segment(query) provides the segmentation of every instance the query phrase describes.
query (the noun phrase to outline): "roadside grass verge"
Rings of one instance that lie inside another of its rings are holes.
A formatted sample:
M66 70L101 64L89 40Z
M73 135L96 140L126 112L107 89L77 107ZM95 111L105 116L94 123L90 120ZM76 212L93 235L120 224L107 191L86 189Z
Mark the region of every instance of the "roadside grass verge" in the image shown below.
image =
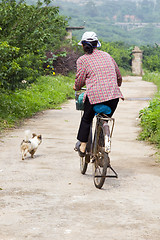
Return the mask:
M21 121L26 118L33 116L34 114L43 110L57 108L64 102L68 99L74 98L73 84L74 82L74 76L70 75L69 77L59 75L57 76L43 76L37 79L37 82L29 86L25 89L16 90L15 92L8 92L0 93L0 132L4 129L13 127Z
M153 82L156 86L157 84L157 92L154 97L150 102L149 106L140 111L139 115L140 117L140 122L142 129L142 131L139 138L140 140L144 140L149 141L149 142L155 144L160 150L160 73L158 72L145 72L145 75L143 76L143 80Z
M150 72L146 70L145 69L145 74L143 76L143 80L150 82L153 82L157 87L158 91L160 91L160 72ZM158 94L160 94L159 92Z

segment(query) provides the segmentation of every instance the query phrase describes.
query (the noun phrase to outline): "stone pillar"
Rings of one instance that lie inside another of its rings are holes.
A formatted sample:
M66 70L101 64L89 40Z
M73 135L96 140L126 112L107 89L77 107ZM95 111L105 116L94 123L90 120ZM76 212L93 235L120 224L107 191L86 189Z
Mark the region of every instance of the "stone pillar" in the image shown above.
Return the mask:
M69 29L67 29L67 34L66 39L70 39L68 40L72 41L72 29L67 28Z
M134 50L132 52L133 57L132 62L132 73L136 75L141 76L142 74L142 51L138 48L140 47L135 46Z

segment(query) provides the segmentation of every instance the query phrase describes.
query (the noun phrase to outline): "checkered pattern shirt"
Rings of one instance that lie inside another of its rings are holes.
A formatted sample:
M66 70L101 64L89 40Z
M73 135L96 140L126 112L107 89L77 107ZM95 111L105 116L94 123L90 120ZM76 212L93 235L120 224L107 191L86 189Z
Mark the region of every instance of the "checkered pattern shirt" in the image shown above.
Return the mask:
M97 49L94 49L93 53L91 54L85 54L78 59L77 62L77 72L75 82L75 87L77 91L81 89L82 87L86 85L86 92L83 100L85 100L86 95L87 95L91 104L94 104L104 102L113 99L119 98L123 98L123 96L120 90L119 86L120 86L122 82L122 78L118 67L114 59L107 53Z

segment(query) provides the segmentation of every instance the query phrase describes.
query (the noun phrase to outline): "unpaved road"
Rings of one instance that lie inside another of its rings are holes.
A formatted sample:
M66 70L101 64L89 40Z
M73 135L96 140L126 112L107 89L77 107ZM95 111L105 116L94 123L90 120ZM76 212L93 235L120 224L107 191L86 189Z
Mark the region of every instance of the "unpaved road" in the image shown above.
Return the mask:
M157 88L151 83L143 82L140 77L125 77L122 89L126 99L123 103L121 100L119 106L115 115L116 123L112 141L112 146L111 161L112 165L119 175L119 179L107 179L102 190L96 189L93 183L92 174L92 167L90 164L86 176L81 175L79 169L79 161L78 154L73 151L80 117L80 112L75 110L75 104L73 100L63 105L61 110L50 110L39 114L35 117L26 121L21 127L6 133L0 138L0 188L3 188L0 192L0 240L84 240L160 240L160 164L156 163L156 159L154 155L155 149L151 146L136 140L140 129L137 120L139 110L148 105L148 101L138 98L152 97ZM33 160L29 156L23 161L21 160L20 149L20 144L26 129L42 134L43 138L43 142L37 152Z

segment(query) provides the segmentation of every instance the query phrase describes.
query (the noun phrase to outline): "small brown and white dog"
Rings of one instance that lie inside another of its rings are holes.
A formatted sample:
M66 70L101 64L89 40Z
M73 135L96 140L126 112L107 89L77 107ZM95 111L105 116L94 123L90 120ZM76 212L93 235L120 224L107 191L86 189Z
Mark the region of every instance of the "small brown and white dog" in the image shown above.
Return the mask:
M31 131L27 130L25 132L25 139L22 141L21 146L22 160L24 160L24 157L28 154L26 153L30 153L32 158L33 158L33 156L35 153L38 147L41 143L42 141L42 137L41 135L37 135L34 133L32 134L32 138L30 138L30 132Z

